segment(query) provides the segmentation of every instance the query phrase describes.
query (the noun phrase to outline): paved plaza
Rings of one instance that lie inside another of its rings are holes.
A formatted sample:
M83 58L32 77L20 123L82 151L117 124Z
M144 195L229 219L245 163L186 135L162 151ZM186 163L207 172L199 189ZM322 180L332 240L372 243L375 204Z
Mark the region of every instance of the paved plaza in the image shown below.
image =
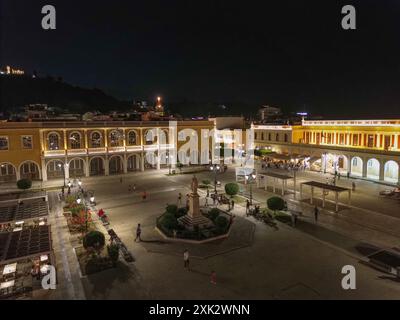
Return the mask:
M83 183L88 190L95 190L98 209L103 208L110 217L111 226L134 255L135 263L120 262L116 268L81 278L64 226L57 222L54 229L56 255L58 259L60 287L65 298L110 299L399 299L400 287L395 278L365 265L365 255L383 247L393 247L397 245L397 229L400 225L400 217L396 216L396 203L390 204L388 199L380 199L376 192L385 187L367 182L357 182L359 190L353 197L352 207L343 209L337 215L328 209L321 212L318 225L314 224L309 204L293 199L293 195L288 195L289 207L304 211L296 228L278 222L277 230L244 214L245 209L237 204L234 211L235 221L230 238L206 244L192 244L168 243L154 229L156 217L163 213L167 203L177 203L177 193L187 194L192 176L188 174L168 176L163 172L152 171L122 176L122 184L118 176L85 179ZM342 266L351 264L355 266L357 273L357 290L346 290L341 288ZM272 194L254 187L254 198L263 204ZM191 272L183 268L183 252L186 248L190 253ZM223 183L235 180L233 169L217 177ZM142 242L134 242L135 226L142 223ZM317 179L319 175L312 173L305 173L299 180ZM210 172L197 173L199 181L205 178L213 180ZM217 273L217 285L210 284L210 275L213 270ZM53 212L57 209L55 193L50 196ZM149 194L147 200L143 201L139 193L144 190ZM129 184L136 184L136 193L128 192ZM343 178L343 184L349 183ZM369 199L366 204L362 199Z

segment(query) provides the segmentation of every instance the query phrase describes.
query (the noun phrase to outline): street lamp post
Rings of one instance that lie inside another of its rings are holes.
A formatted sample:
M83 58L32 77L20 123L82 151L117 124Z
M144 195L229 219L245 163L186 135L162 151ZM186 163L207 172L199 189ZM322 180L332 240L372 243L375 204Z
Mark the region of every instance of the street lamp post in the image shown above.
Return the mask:
M63 182L64 189L66 187L66 183L65 170L64 164L58 163L58 167L61 169L62 167L63 175L64 184Z
M213 164L210 166L210 170L214 172L214 191L216 195L217 193L217 173L220 169L220 166L217 164Z
M252 182L256 179L256 175L254 171L253 173L250 174L245 176L245 177L247 181L250 185L250 205L252 205L253 198L252 191Z

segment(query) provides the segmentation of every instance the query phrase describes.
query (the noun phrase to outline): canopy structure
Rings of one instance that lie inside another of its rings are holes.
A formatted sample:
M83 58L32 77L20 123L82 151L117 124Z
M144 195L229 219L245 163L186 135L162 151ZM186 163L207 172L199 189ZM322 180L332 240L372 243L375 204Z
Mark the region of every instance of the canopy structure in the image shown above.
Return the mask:
M10 203L2 203L0 206L0 224L11 223L17 221L23 221L40 218L46 217L49 215L48 204L43 198L35 198L37 199L27 201Z
M300 184L300 198L302 198L303 189L303 185L309 186L311 189L311 193L310 204L313 204L314 194L314 188L321 189L322 191L322 207L325 207L325 199L327 194L331 191L335 193L335 212L338 212L338 202L339 194L345 192L349 193L348 194L348 204L350 204L351 200L351 189L332 185L314 181L308 181L310 182L305 182Z
M261 185L263 185L265 190L267 190L269 181L270 181L273 189L274 194L277 187L277 185L281 184L281 194L284 195L287 188L287 182L289 179L293 179L293 177L289 175L281 174L270 172L265 172L261 174L257 174L257 185L258 189Z
M0 233L0 263L1 265L41 255L50 255L52 258L52 248L50 226L46 225L44 226L40 226L36 228L29 228L19 231Z
M252 167L237 167L235 168L236 180L237 182L242 181L246 181L246 179L245 177L250 175L254 172L254 168Z

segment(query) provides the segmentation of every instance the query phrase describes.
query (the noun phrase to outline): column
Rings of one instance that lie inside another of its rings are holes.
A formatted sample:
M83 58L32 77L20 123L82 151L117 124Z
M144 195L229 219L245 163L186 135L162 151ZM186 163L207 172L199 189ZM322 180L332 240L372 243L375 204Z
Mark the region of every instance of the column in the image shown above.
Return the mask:
M123 156L123 171L125 175L128 171L127 168L127 156L125 153Z
M43 157L41 160L41 167L42 177L42 181L47 181L47 172L45 160ZM20 178L20 170L17 170L16 174L17 178L17 182Z
M68 181L69 177L69 165L67 161L66 160L63 167L64 167L65 180L66 178Z
M145 165L144 167L145 162L145 158L143 153L142 152L140 157L141 157L140 165L141 163L141 170L142 172L145 171Z
M109 162L108 155L106 155L105 158L105 176L108 176L109 174Z
M136 165L135 166L136 170L140 170L140 156L141 155L137 154L134 156L135 158Z
M286 180L282 179L282 196L284 196L285 192L285 181Z
M347 170L349 174L349 176L351 175L352 171L352 162L353 156L347 156L347 161L348 159L347 166Z
M383 160L379 159L379 179L380 181L384 181L384 174L385 162Z
M362 158L363 163L362 170L362 177L365 178L367 177L367 165L368 159L366 158Z
M84 167L85 177L89 177L90 173L89 159L90 158L86 156L85 159L85 164L84 162L85 169Z

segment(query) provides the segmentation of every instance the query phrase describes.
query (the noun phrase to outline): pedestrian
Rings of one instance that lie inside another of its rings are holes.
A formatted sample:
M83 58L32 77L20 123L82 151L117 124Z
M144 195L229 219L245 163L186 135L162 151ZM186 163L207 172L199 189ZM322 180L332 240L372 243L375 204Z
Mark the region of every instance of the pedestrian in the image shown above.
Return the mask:
M142 200L145 201L147 197L147 195L146 191L143 191L142 196Z
M181 205L182 201L182 195L180 192L178 195L178 205Z
M215 285L216 284L217 284L216 280L217 282L216 276L216 272L213 270L211 273L210 282Z
M250 207L250 202L247 198L246 203L246 214L248 214Z
M232 198L231 205L232 210L234 210L234 207L235 203L233 199Z
M128 192L131 192L132 190L132 186L130 183L128 187Z
M352 190L354 193L356 189L356 185L354 181L352 183Z
M68 189L67 194L70 195L71 193L71 187L68 187Z
M120 177L120 182L122 185L122 177Z
M132 189L133 192L137 191L136 190L136 184L133 184Z
M216 203L216 198L215 193L212 198L213 200L213 204L215 207Z
M64 185L61 190L62 196L64 196L65 192L65 190Z
M187 268L190 272L189 261L189 252L186 248L183 254L184 264L184 268Z
M206 197L205 200L205 207L208 207L209 206L208 201L208 197Z
M339 171L338 176L338 180L340 180L341 174Z
M315 206L314 211L314 215L315 221L317 224L318 220L318 217L319 211L317 206Z
M348 170L347 175L347 179L351 178L350 177L350 172Z
M136 236L135 241L136 243L138 239L139 241L139 243L142 239L141 238L141 227L140 223L139 223L136 230Z

